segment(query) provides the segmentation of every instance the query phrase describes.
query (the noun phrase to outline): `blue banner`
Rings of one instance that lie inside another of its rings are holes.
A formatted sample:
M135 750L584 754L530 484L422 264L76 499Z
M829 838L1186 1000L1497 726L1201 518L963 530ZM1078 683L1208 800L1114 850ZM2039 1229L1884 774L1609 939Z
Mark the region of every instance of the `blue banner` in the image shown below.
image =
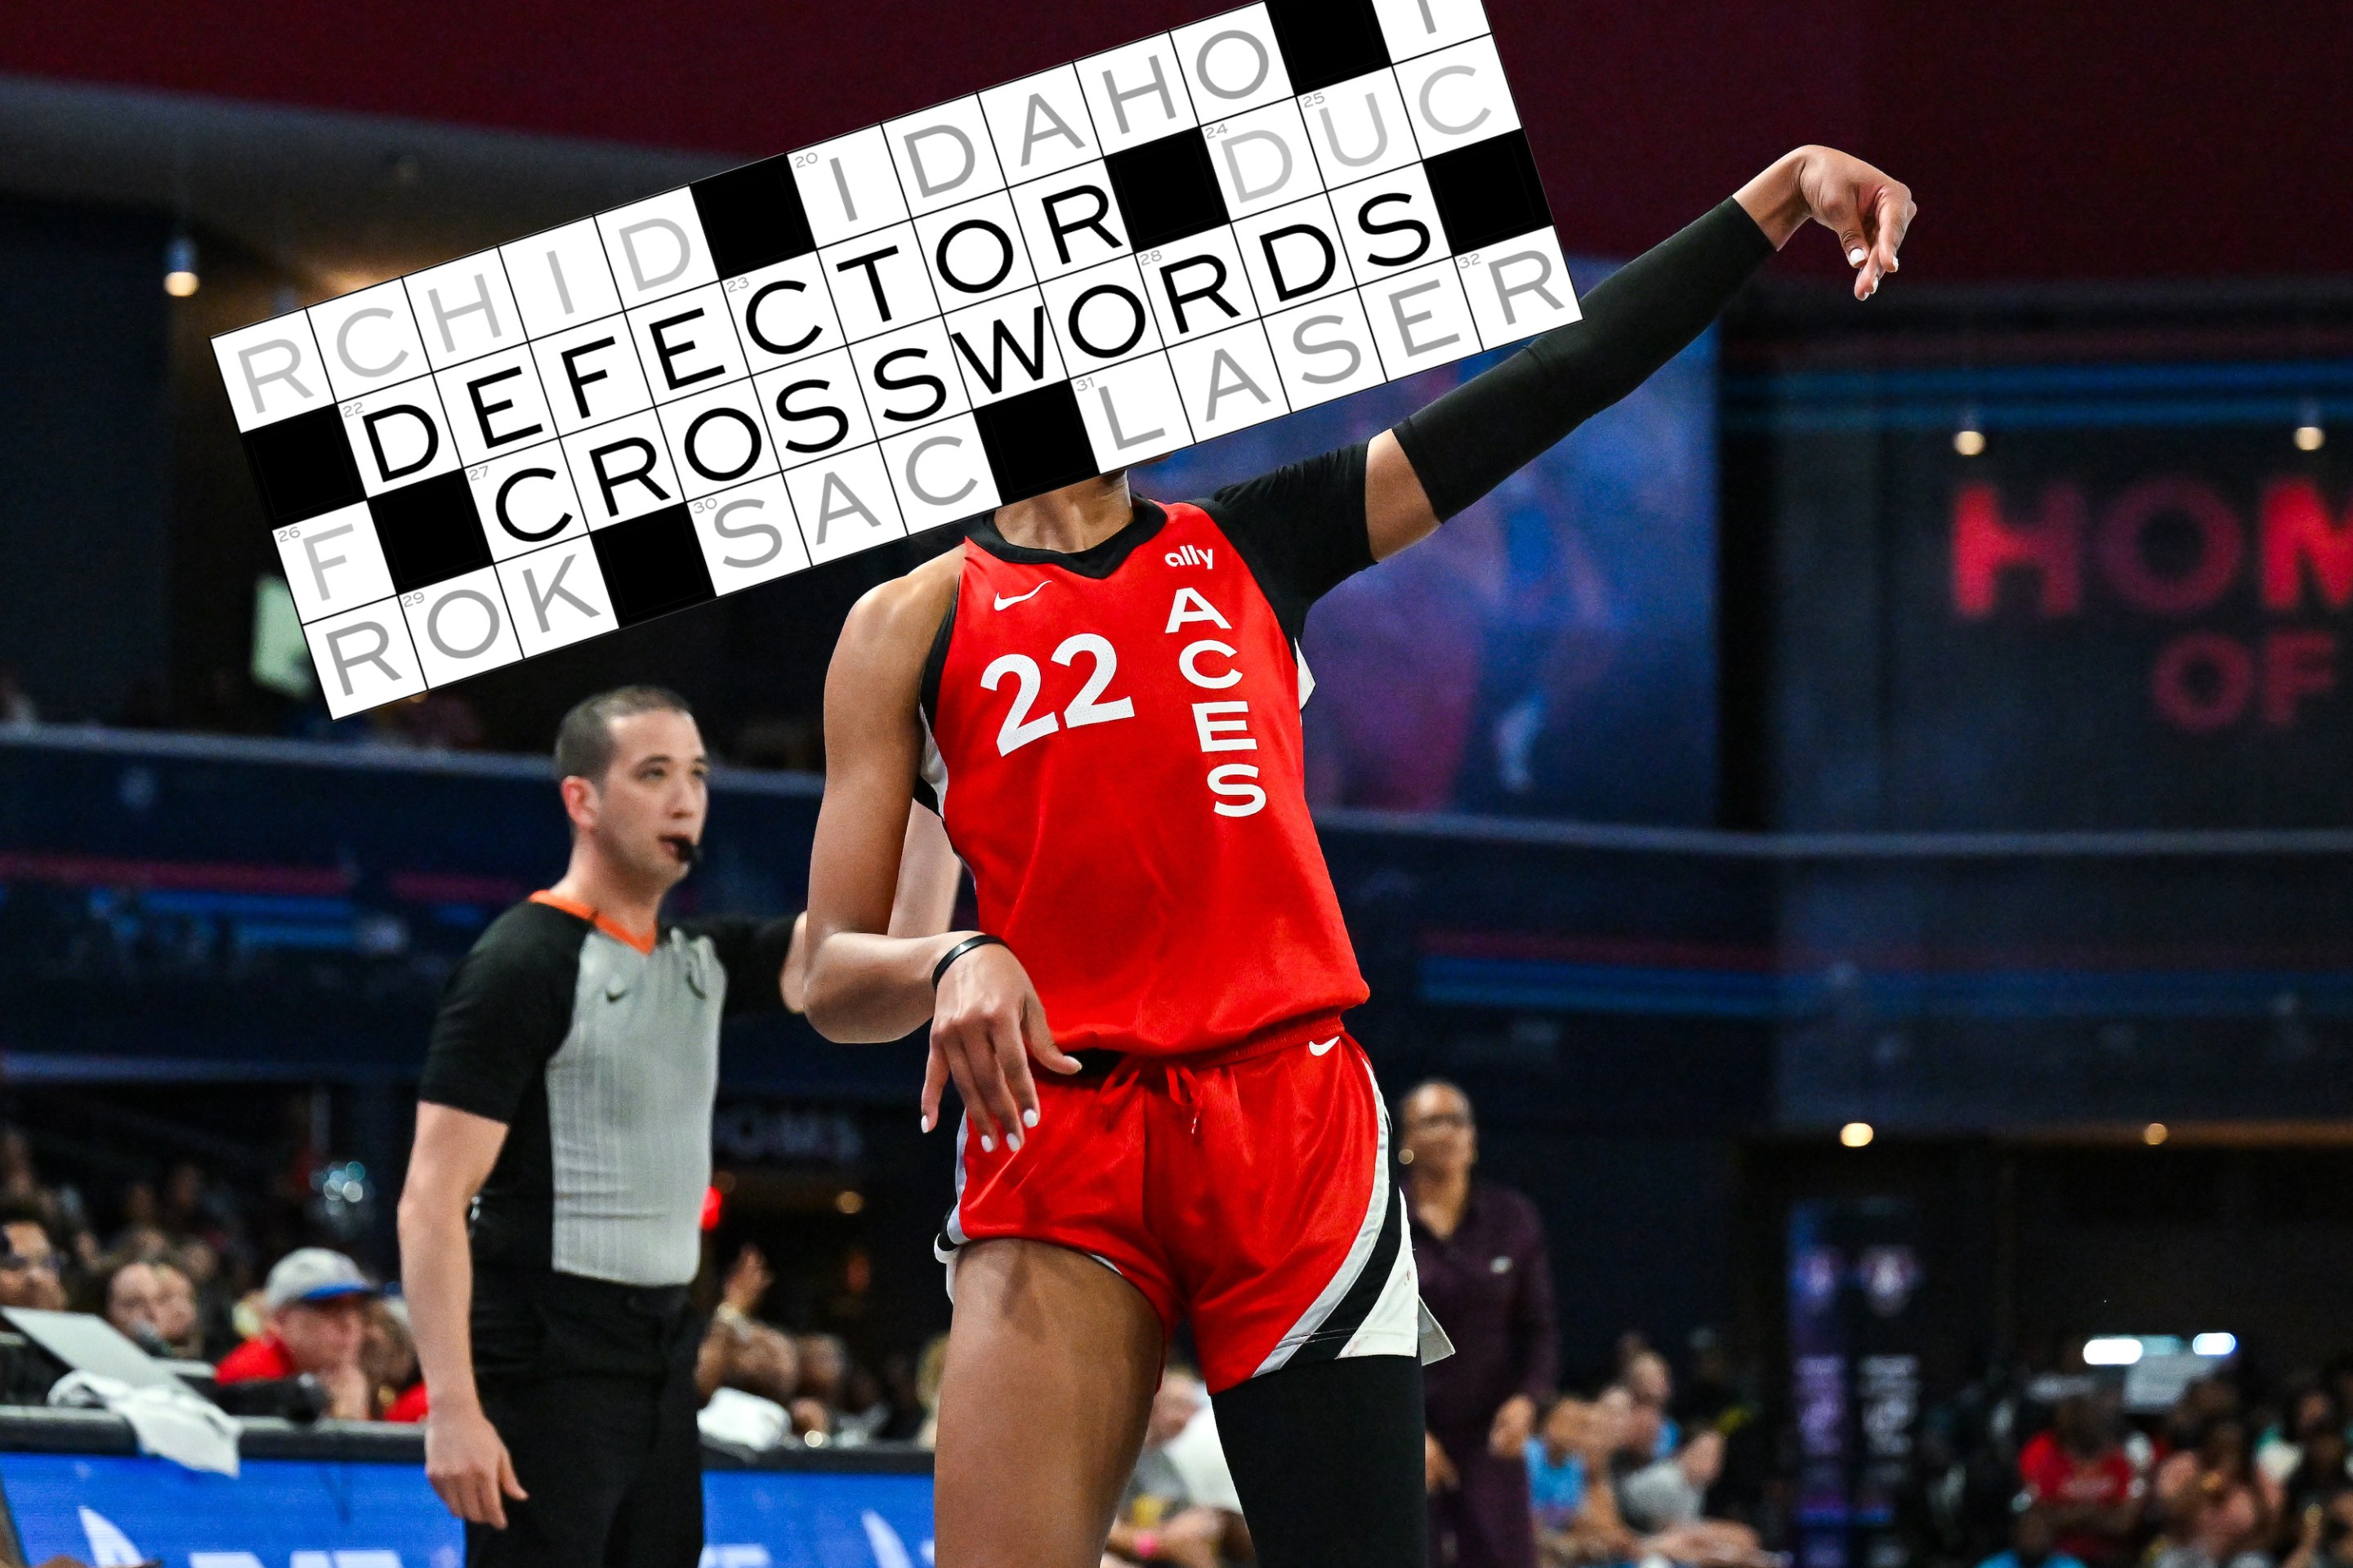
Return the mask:
M418 1467L396 1464L248 1459L237 1478L193 1472L159 1458L12 1452L0 1457L0 1484L29 1563L65 1553L101 1568L159 1561L167 1568L458 1568L463 1560L462 1531L428 1488ZM706 1542L701 1568L923 1568L932 1558L932 1480L925 1475L714 1471L705 1476Z

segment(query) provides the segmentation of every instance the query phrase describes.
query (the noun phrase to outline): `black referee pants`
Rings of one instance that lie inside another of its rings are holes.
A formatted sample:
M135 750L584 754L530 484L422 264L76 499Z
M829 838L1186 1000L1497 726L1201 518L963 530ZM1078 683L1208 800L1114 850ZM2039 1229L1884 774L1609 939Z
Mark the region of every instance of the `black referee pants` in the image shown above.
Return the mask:
M478 1383L486 1414L507 1446L527 1499L506 1501L507 1528L467 1524L467 1564L474 1568L697 1568L704 1541L701 1458L693 1370L702 1325L681 1287L638 1289L565 1275L478 1271L472 1324Z

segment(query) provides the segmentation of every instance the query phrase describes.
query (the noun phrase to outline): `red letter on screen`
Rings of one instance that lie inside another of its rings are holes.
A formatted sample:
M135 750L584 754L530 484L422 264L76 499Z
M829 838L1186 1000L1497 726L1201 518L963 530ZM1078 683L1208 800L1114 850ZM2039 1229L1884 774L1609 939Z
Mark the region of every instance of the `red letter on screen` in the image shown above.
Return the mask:
M2353 598L2353 507L2341 524L2333 522L2317 485L2307 479L2278 481L2266 490L2261 504L2262 598L2266 610L2292 613L2302 606L2304 581L2301 567L2308 562L2327 609L2342 610Z
M1961 486L1955 500L1953 533L1954 601L1957 613L1964 619L1983 619L1995 611L2001 575L2015 568L2035 572L2040 583L2039 615L2046 620L2077 613L2081 603L2081 550L2084 509L2082 493L2072 485L2053 484L2045 489L2039 519L2030 524L2015 524L2002 516L1999 491L1989 482Z
M2336 637L2323 630L2284 629L2273 631L2264 639L2263 710L2265 724L2284 728L2296 722L2300 700L2329 692L2336 685Z

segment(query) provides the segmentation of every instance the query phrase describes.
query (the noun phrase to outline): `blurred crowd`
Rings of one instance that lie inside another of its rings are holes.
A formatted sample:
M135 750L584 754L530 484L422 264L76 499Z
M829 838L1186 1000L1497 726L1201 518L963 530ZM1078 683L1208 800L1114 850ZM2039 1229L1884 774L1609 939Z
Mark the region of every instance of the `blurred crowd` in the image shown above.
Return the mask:
M112 1225L94 1224L90 1202L71 1184L44 1182L23 1131L0 1128L0 1306L98 1314L153 1357L210 1366L222 1402L243 1413L391 1421L419 1421L428 1409L403 1298L385 1275L290 1226L268 1191L243 1191L191 1160L173 1164L161 1181L131 1181L115 1196ZM759 1317L774 1278L758 1248L744 1246L725 1272L697 1365L708 1436L750 1448L928 1440L941 1348L887 1355L870 1367L837 1334L791 1331ZM0 1400L39 1401L44 1388L17 1381L0 1390Z
M2331 1366L2270 1379L2231 1360L2185 1386L2168 1408L2127 1410L2123 1377L2111 1369L2000 1370L1923 1409L1910 1481L1897 1499L1894 1535L1916 1568L2353 1568L2353 1355ZM421 1419L427 1404L398 1288L350 1255L267 1217L271 1200L185 1160L113 1194L110 1226L98 1226L81 1192L43 1181L24 1133L0 1127L0 1306L94 1312L157 1358L209 1364L231 1408L395 1421ZM1620 1340L1609 1375L1543 1400L1523 1444L1536 1559L1546 1568L1774 1568L1789 1561L1791 1446L1786 1410L1704 1330L1672 1360L1638 1333ZM726 1260L696 1366L706 1439L744 1449L932 1440L944 1341L861 1361L839 1335L791 1330L763 1316L776 1279L760 1249L746 1244ZM1210 1403L1179 1356L1155 1403L1145 1458L1122 1506L1107 1563L1168 1562L1193 1568L1248 1560L1249 1542L1217 1445ZM301 1401L239 1401L235 1391L300 1387ZM1434 1494L1451 1484L1435 1444L1429 1483ZM38 1400L40 1390L12 1384L0 1397Z
M2231 1362L2189 1383L2165 1409L2128 1411L2123 1377L2078 1365L2039 1374L2017 1371L1990 1375L1923 1414L1916 1488L1905 1507L1905 1529L1927 1562L2002 1568L2341 1568L2353 1563L2353 1469L2348 1469L2348 1432L2353 1430L2353 1357L2273 1379Z
M1525 1449L1538 1556L1546 1568L1593 1568L1604 1564L1677 1563L1706 1568L1765 1568L1787 1560L1767 1547L1767 1532L1778 1537L1777 1495L1767 1472L1758 1396L1752 1379L1736 1372L1715 1334L1704 1330L1693 1337L1685 1378L1679 1380L1668 1359L1637 1333L1620 1338L1615 1376L1589 1397L1569 1393L1550 1400Z

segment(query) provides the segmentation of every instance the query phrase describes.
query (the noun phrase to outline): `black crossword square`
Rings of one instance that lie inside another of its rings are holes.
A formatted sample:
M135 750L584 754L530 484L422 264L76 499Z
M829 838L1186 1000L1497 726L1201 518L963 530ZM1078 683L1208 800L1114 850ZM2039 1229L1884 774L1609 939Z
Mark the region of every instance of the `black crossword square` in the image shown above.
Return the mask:
M1425 159L1424 169L1453 255L1461 256L1550 225L1548 204L1525 132L1516 131Z
M405 593L488 567L493 562L464 473L455 471L370 498L368 503L396 591Z
M1132 248L1145 251L1225 224L1229 218L1205 139L1198 130L1188 130L1108 154L1105 163Z
M295 523L364 499L361 480L336 407L328 406L253 430L243 439L269 517L273 524Z
M815 250L817 246L786 155L779 155L691 183L690 189L720 277L730 278Z
M1371 0L1269 0L1270 17L1294 94L1312 92L1388 67L1392 62Z
M1003 504L1093 477L1099 471L1075 395L1068 382L1038 388L976 409L973 413Z
M713 599L716 595L686 504L678 504L591 533L591 541L619 624L627 627Z

